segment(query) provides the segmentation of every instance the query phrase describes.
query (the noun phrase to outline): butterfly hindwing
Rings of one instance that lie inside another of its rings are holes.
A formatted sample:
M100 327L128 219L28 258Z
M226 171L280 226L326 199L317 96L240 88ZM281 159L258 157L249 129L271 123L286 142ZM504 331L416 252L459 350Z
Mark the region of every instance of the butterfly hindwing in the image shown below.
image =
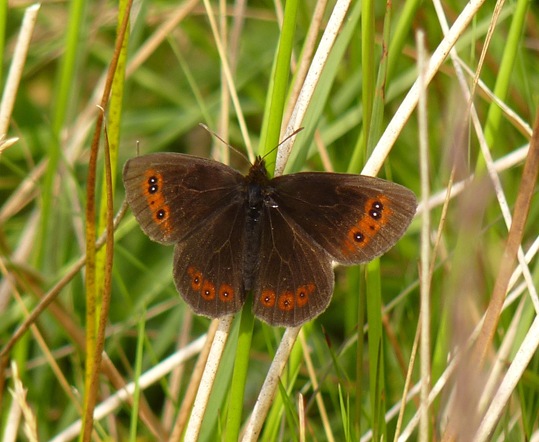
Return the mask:
M253 312L257 317L274 326L297 326L317 316L327 308L331 299L334 283L334 276L329 255L320 247L311 241L306 233L297 224L278 208L270 205L263 212L260 250L259 265L254 279L253 294Z
M196 313L214 318L234 313L240 310L245 301L245 292L243 283L244 267L243 255L245 236L245 209L243 203L237 202L214 209L213 215L205 220L204 226L192 232L190 236L176 245L174 255L174 280L177 288L183 298Z

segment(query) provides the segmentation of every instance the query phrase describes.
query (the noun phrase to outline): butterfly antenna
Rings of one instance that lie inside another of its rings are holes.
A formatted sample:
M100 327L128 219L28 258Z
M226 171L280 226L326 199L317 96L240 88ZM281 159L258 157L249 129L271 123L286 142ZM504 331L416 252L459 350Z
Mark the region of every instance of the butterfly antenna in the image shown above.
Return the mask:
M264 158L277 149L282 145L295 136L305 128L301 127L295 130L284 139L276 146L268 151L263 157Z
M202 123L198 124L203 128L209 133L218 139L232 150L238 154L243 158L250 164L251 163L247 156L242 152L230 144L221 137L215 132L210 129L209 127Z
M283 144L290 139L295 136L300 132L304 130L304 127L301 127L295 130L283 140L279 143L277 147L281 146Z

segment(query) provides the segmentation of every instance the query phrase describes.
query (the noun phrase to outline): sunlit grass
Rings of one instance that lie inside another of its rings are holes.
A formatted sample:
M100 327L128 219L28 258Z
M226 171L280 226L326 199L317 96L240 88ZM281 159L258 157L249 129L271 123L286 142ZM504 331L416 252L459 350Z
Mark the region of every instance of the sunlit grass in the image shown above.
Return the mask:
M454 437L470 441L483 421L493 416L497 387L508 371L515 379L509 402L496 417L492 435L503 440L528 440L539 437L536 340L526 351L531 359L525 370L507 370L537 318L537 261L539 205L534 197L520 243L529 265L511 280L505 309L496 319L494 339L487 344L484 366L462 351L473 345L502 268L509 231L486 169L489 161L480 147L484 138L494 162L510 214L517 213L526 153L538 107L539 63L536 29L539 11L534 3L520 0L505 4L494 22L493 3L484 4L456 38L456 52L440 66L427 88L430 185L432 279L430 291L430 387L432 391L427 434L419 432L421 356L417 347L420 318L419 276L421 216L417 216L404 238L377 262L363 267L336 268L336 288L328 311L302 328L263 426L261 440L299 440L302 421L307 440L392 440L400 434L409 440ZM0 349L4 352L0 404L2 436L24 435L23 423L34 421L40 441L59 435L82 417L85 389L86 274L85 217L90 149L106 74L114 55L118 18L115 3L75 2L42 4L18 83L3 88L2 120L8 122L6 138L19 138L0 155ZM172 151L230 160L231 165L246 172L247 162L199 126L202 122L244 152L249 144L256 155L266 153L278 145L298 97L293 85L302 82L314 56L306 37L313 26L314 52L328 24L333 2L318 22L313 18L315 2L275 10L272 3L226 4L224 19L218 2L212 3L222 52L227 58L229 76L223 74L223 61L203 2L183 2L138 2L131 16L125 80L106 115L110 143L118 146L117 164L113 163L115 210L119 210L125 197L120 174L124 161L140 153ZM103 404L131 381L141 383L127 397L94 421L94 430L102 439L176 438L187 423L206 355L197 339L209 330L210 320L192 315L175 290L172 280L172 247L159 246L145 237L128 210L115 231L111 302L97 404ZM399 107L417 79L416 28L424 29L427 49L434 54L443 38L441 19L430 2L393 2L391 11L381 2L351 4L311 98L285 171L322 170L360 173L387 128L409 112ZM232 325L201 426L200 440L236 439L247 423L284 331L239 314ZM410 187L420 197L419 136L416 112L400 124L390 155L382 155L380 176ZM6 85L25 11L21 5L0 6L2 85ZM9 366L14 362L26 392L24 413L17 415L12 394L16 381ZM53 299L23 335L15 332L48 294ZM444 2L443 10L450 27L470 2ZM105 204L103 133L97 167L97 193ZM166 367L166 359L178 349L189 351L184 364ZM474 121L463 87L472 90L478 125ZM16 96L13 111L4 105L8 91ZM277 160L275 150L267 157L272 169ZM454 194L444 201L452 177ZM300 392L304 407L297 406Z

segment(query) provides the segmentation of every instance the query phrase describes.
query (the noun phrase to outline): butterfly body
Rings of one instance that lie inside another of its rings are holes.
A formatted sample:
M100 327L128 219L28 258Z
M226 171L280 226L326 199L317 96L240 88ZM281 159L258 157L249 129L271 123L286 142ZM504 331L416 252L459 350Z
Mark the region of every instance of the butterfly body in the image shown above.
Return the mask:
M257 317L272 325L297 326L315 317L325 310L331 299L334 283L332 261L347 264L367 262L389 249L404 233L415 213L417 202L413 193L402 186L376 178L347 174L305 172L269 178L263 159L258 158L246 176L222 163L184 154L162 153L133 158L126 163L123 174L127 200L142 229L152 240L166 244L175 244L174 261L174 281L180 294L196 313L211 317L219 317L239 311L244 304L248 291L254 293L253 310Z

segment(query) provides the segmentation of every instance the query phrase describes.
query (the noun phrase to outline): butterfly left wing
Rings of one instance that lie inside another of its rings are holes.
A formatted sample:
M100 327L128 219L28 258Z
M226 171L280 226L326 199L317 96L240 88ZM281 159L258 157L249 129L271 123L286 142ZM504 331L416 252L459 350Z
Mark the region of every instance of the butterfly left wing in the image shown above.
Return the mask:
M243 282L244 274L244 266L243 253L245 245L245 208L242 200L237 200L216 208L214 214L206 220L204 226L194 231L184 240L175 245L173 274L176 287L183 298L195 313L209 317L216 318L235 313L240 310L245 301L246 295Z
M245 291L243 287L244 267L243 261L245 212L244 176L230 167L216 161L178 153L156 153L130 159L124 166L123 177L127 200L142 229L152 240L165 244L175 244L174 267L174 280L177 288L183 298L197 313L214 318L236 312L241 308L245 300Z
M237 189L244 181L244 176L232 168L216 161L180 153L154 153L130 159L126 162L123 172L123 180L126 192L126 198L142 230L154 241L164 244L174 244L187 237L213 214L215 208L227 204L238 195Z

